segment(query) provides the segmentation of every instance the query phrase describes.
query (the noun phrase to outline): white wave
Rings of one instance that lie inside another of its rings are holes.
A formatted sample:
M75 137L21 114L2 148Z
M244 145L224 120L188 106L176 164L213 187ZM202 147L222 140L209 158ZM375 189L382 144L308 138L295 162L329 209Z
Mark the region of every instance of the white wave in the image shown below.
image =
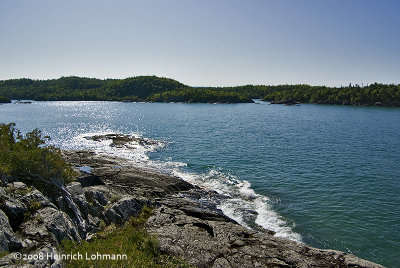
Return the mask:
M294 232L285 220L276 212L272 209L270 198L256 193L251 187L251 183L247 181L241 181L228 174L215 170L211 170L205 174L198 174L182 171L178 169L174 169L173 174L191 183L216 192L229 198L221 200L217 200L217 206L224 214L233 219L242 225L251 228L248 223L249 214L255 218L254 223L265 229L274 231L276 236L290 239L296 241L302 242L300 234Z
M140 166L150 168L154 168L181 178L186 181L208 190L212 190L226 197L219 200L213 200L221 211L226 215L246 227L251 228L251 222L260 226L265 229L274 231L276 237L282 237L301 242L303 238L297 233L295 233L283 217L273 210L270 199L267 197L256 193L252 188L250 182L240 180L229 174L213 169L201 174L185 171L181 168L188 165L182 162L174 162L171 158L163 162L150 160L147 154L163 147L166 143L160 141L153 144L132 143L127 146L119 147L111 146L113 140L106 140L96 141L84 138L90 136L101 135L113 133L112 131L103 131L101 132L81 134L63 143L62 148L73 149L89 149L101 154L105 154L128 159ZM140 137L137 133L130 133L131 136Z
M61 146L62 148L78 150L92 150L99 154L104 154L112 156L117 157L128 159L136 163L140 163L144 165L148 165L149 161L148 153L156 150L163 147L165 143L160 141L153 144L142 144L136 141L132 141L124 146L119 147L115 146L112 146L113 141L111 139L97 140L93 140L86 138L89 137L101 135L112 134L114 133L111 131L101 131L103 132L85 133L81 134L69 140L62 142ZM129 134L129 135L137 138L141 138L139 134L133 133Z
M281 216L272 209L269 203L269 199L264 196L260 196L255 199L254 206L255 204L256 209L255 209L258 214L255 222L262 227L273 231L277 234L274 236L286 238L297 241L301 242L302 240L301 235L297 233L293 232L293 231L282 218Z

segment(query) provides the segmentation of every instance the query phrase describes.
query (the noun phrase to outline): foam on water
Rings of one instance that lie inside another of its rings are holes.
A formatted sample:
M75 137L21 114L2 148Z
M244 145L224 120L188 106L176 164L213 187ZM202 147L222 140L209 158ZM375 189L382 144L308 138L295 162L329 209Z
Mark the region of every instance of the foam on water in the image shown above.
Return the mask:
M274 231L276 237L282 237L301 242L302 238L299 234L294 232L287 222L277 213L273 210L270 199L267 197L256 193L252 188L250 182L239 180L230 174L219 171L220 170L211 169L204 173L200 174L183 170L187 165L186 163L172 161L172 158L164 162L158 161L154 161L149 158L148 153L164 147L166 143L158 140L155 144L145 145L135 142L131 143L127 146L119 147L111 146L113 140L106 140L96 141L84 138L97 135L111 134L113 131L102 131L104 132L88 133L81 134L69 140L62 142L61 147L68 149L89 149L101 154L105 154L130 160L137 165L148 168L154 168L170 174L179 177L188 182L199 186L208 190L212 190L225 197L213 200L216 203L218 208L222 210L224 214L250 229L257 225L268 230ZM136 133L129 133L130 136L141 137Z
M180 177L189 182L203 187L210 190L213 190L222 195L229 197L221 200L215 200L218 208L222 210L224 214L233 219L242 225L251 228L252 217L255 217L254 223L265 229L274 231L276 237L282 237L301 242L302 240L301 236L293 231L286 221L277 213L273 210L268 197L256 193L251 187L251 183L247 181L242 181L230 175L213 169L204 174L197 174L183 171L178 169L174 169L172 174L176 176Z
M136 163L144 166L148 166L150 160L148 156L148 152L152 152L165 146L165 142L157 141L153 144L149 144L143 145L138 142L134 141L120 147L112 146L112 139L107 139L96 141L86 138L98 135L114 134L110 131L103 131L105 132L87 133L81 134L69 140L65 141L61 143L61 147L64 148L76 150L92 150L99 154L103 154L128 159ZM129 133L128 135L130 135L140 139L140 135L133 133Z

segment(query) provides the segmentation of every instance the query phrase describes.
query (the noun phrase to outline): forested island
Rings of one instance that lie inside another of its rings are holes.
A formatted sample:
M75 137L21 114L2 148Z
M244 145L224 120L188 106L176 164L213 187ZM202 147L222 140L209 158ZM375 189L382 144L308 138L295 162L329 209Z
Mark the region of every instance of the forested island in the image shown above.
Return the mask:
M123 101L132 102L136 101L159 102L190 102L213 103L250 103L254 99L261 99L278 103L289 103L298 103L334 104L339 105L369 105L400 106L400 85L375 83L367 86L353 85L338 87L299 85L248 85L232 87L195 87L189 86L172 79L153 76L140 76L123 79L100 79L71 76L47 80L34 80L25 78L5 80L0 81L0 97L0 102L9 102L9 99L25 99L41 101L53 101L57 100L72 101Z

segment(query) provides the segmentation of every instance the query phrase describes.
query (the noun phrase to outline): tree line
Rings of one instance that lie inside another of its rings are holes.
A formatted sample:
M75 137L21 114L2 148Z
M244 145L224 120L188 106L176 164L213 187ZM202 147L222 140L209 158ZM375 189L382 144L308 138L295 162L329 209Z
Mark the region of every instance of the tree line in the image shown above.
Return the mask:
M344 87L336 87L301 85L247 85L231 87L192 87L172 79L153 76L140 76L123 79L100 79L71 76L48 80L14 79L0 81L0 93L6 103L9 99L25 99L43 101L65 100L88 101L94 100L113 101L142 101L165 102L220 102L227 103L250 102L254 99L262 99L266 101L277 101L290 99L297 102L308 103L331 104L376 105L385 105L400 106L400 85L375 83L367 86L351 85Z
M149 100L153 102L184 102L205 103L209 102L214 103L253 103L252 99L247 97L242 94L236 92L220 90L201 88L186 88L186 89L167 91L162 92L154 94L149 97Z
M62 77L58 79L44 80L35 80L23 78L0 81L0 95L13 99L26 99L42 101L65 100L120 100L133 98L143 100L150 95L160 91L177 89L187 87L181 83L171 79L152 76L141 76L123 79L107 79L103 80L94 78L89 78L70 76L72 77Z
M319 86L299 85L298 87L286 90L272 92L266 95L262 100L269 101L291 100L296 102L307 103L325 104L346 105L375 105L396 106L400 106L400 85L388 84L381 84L376 83L362 87L358 85L350 85L346 87L331 87Z
M10 99L2 96L0 96L0 103L9 103L12 101Z

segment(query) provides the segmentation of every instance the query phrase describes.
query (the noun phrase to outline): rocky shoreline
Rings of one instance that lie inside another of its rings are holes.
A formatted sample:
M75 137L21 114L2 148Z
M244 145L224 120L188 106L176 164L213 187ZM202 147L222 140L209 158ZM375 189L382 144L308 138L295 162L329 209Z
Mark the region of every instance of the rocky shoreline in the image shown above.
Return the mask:
M157 236L161 250L170 255L179 256L196 267L383 267L376 264L339 251L319 249L286 239L274 237L273 231L254 231L240 225L223 214L207 197L219 194L204 190L179 178L163 174L153 170L134 167L129 160L101 155L88 151L64 151L64 158L76 168L80 175L76 181L66 186L73 200L78 207L85 222L85 229L80 228L62 196L55 200L51 200L35 189L20 182L14 182L0 188L0 250L12 252L0 259L0 267L63 267L62 263L53 259L31 260L24 263L15 259L15 253L58 253L57 248L63 239L78 241L94 239L96 232L100 230L101 222L123 224L131 217L138 215L142 207L146 205L154 208L153 215L147 220L146 227L148 232ZM115 146L119 146L118 141L114 141Z

